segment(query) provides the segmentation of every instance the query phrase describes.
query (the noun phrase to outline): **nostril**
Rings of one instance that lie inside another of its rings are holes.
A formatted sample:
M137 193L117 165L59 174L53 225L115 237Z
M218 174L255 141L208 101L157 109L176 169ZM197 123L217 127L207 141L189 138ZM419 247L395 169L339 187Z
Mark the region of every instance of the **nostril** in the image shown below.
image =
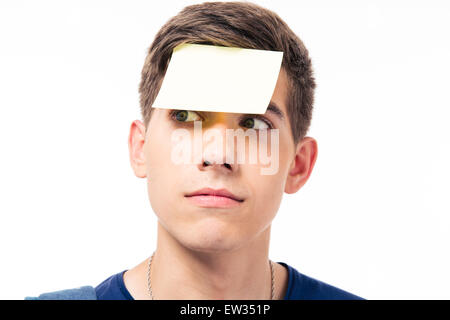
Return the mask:
M203 165L204 167L212 164L211 162L205 160L203 163ZM223 165L230 170L232 169L231 165L227 163L224 163Z

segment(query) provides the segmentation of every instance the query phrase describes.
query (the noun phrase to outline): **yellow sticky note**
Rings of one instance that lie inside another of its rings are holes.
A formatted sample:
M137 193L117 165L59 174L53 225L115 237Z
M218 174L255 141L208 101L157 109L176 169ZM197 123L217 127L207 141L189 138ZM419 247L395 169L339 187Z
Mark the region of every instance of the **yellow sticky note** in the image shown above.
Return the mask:
M156 108L219 112L264 114L269 104L275 88L282 62L283 52L207 45L195 44L183 44L174 48L161 88L152 106Z

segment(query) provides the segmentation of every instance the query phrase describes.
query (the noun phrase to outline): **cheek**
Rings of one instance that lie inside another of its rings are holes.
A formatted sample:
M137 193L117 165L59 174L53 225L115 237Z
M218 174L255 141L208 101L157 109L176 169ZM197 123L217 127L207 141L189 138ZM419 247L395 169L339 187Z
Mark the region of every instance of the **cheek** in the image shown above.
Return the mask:
M150 130L144 150L145 154L146 163L147 171L149 179L157 179L161 176L163 176L168 173L170 173L171 163L171 150L170 135L165 133L169 130L163 127L158 127L158 129L155 128ZM164 172L164 175L161 173Z
M273 161L278 158L278 170L273 174L265 175L261 175L261 168L269 168L271 165L261 165L257 166L256 170L249 170L249 167L243 169L251 173L245 178L252 186L252 192L255 198L253 202L253 207L252 209L256 216L260 218L263 223L270 223L277 213L279 209L284 192L290 161L290 155L292 151L292 147L289 145L289 141L285 135L285 132L280 131L279 144L279 148L272 151L278 152L278 157L272 157Z
M271 176L261 176L257 184L254 184L254 193L255 197L253 203L254 207L253 211L257 218L266 223L270 222L276 214L280 205L283 193L284 185L281 180L279 175L275 175Z
M145 151L148 194L152 208L155 213L164 212L164 207L167 211L167 205L171 203L170 199L173 195L168 192L172 190L179 174L180 167L173 165L171 161L170 136L162 134L163 130L151 131L144 152Z

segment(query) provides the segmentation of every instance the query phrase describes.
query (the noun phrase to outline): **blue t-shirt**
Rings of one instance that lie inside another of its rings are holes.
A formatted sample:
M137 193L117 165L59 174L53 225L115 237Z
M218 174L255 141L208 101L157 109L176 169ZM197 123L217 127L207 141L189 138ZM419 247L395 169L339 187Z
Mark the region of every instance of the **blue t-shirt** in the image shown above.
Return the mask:
M288 269L288 287L285 295L284 300L365 300L360 297L305 275L299 272L294 268L283 262L277 262ZM124 270L108 278L98 285L95 289L98 300L134 300L124 284L123 275L127 270Z

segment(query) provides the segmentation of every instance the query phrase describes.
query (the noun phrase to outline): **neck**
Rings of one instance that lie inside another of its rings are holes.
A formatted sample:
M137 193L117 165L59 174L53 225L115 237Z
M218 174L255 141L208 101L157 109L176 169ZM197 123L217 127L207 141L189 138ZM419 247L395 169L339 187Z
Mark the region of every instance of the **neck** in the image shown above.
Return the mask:
M227 300L234 299L241 300L256 299L271 299L271 273L268 255L270 236L270 226L253 239L237 249L226 250L222 248L214 250L207 248L187 248L176 239L158 222L158 238L156 251L152 261L151 272L151 282L154 299L193 300Z

